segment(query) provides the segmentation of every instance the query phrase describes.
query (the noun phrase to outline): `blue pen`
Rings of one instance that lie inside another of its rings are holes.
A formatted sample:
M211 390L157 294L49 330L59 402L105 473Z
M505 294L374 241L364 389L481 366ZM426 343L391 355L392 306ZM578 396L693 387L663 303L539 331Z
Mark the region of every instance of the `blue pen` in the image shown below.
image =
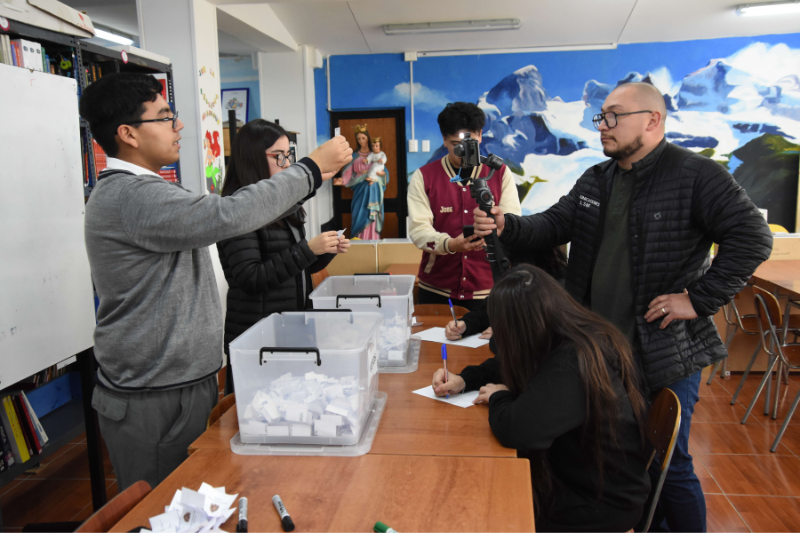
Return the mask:
M457 321L451 299L448 298L448 302L450 307L452 317L453 317L454 322L456 329L457 332L458 330ZM459 333L459 338L461 338L461 336Z
M442 357L444 366L445 374L445 383L449 382L448 381L447 360L447 355L446 344L442 344ZM446 395L446 399L449 399L449 390Z

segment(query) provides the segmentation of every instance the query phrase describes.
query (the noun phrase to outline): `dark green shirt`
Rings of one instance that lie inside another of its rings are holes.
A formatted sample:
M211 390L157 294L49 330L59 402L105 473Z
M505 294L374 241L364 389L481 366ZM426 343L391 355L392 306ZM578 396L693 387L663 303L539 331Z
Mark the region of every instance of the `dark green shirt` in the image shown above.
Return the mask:
M636 339L636 324L632 286L631 255L631 247L629 231L630 211L635 190L635 171L626 171L617 165L616 171L607 206L601 242L592 277L591 294L591 304L592 310L613 324L628 338L629 342L633 345Z

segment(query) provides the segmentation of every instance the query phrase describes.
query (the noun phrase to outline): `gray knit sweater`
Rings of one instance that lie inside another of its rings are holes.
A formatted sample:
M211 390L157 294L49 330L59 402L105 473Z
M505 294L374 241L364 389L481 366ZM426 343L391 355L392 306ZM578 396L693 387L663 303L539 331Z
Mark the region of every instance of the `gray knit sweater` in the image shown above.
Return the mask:
M306 158L271 178L240 189L233 196L199 195L155 176L110 172L95 187L86 206L85 223L85 241L93 279L99 299L94 351L100 367L99 377L103 385L118 390L166 389L186 386L213 375L222 366L223 318L208 246L222 240L253 231L270 223L321 185L321 172L312 160Z

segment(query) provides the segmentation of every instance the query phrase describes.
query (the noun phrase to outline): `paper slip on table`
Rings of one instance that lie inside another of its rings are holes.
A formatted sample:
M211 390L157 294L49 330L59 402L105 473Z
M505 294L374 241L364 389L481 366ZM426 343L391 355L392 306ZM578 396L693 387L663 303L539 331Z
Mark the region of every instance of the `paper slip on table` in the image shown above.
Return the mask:
M379 374L379 390L388 394L387 402L383 413L369 454L460 456L516 458L516 450L502 447L491 431L488 421L488 407L484 405L462 408L413 394L412 391L431 385L433 373L442 366L440 343L422 342L418 371L407 374ZM201 449L231 450L231 440L239 430L235 405L189 446L189 454ZM448 350L448 364L451 372L458 372L465 366L479 364L492 355L487 345L474 349L449 345ZM411 332L415 332L432 327L443 327L450 320L445 316L423 316L417 318L424 324Z
M238 456L228 451L206 449L193 454L110 531L126 532L141 526L148 526L150 517L163 513L176 491L185 486L195 490L204 482L248 498L248 531L282 532L280 520L271 502L272 495L279 494L298 531L370 532L376 521L381 521L400 532L433 531L485 532L496 531L534 531L533 500L528 459L517 459L367 455L351 458L329 457ZM237 517L236 512L221 528L226 531L235 531Z

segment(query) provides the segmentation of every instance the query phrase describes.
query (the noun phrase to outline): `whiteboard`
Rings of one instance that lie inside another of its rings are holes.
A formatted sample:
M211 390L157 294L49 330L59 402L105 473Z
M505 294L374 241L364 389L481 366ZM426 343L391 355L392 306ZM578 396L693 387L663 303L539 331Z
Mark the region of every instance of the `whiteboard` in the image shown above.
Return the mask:
M0 388L8 386L92 346L95 322L93 292L89 265L84 242L84 205L77 90L76 80L0 64L0 166L2 170L0 200Z

